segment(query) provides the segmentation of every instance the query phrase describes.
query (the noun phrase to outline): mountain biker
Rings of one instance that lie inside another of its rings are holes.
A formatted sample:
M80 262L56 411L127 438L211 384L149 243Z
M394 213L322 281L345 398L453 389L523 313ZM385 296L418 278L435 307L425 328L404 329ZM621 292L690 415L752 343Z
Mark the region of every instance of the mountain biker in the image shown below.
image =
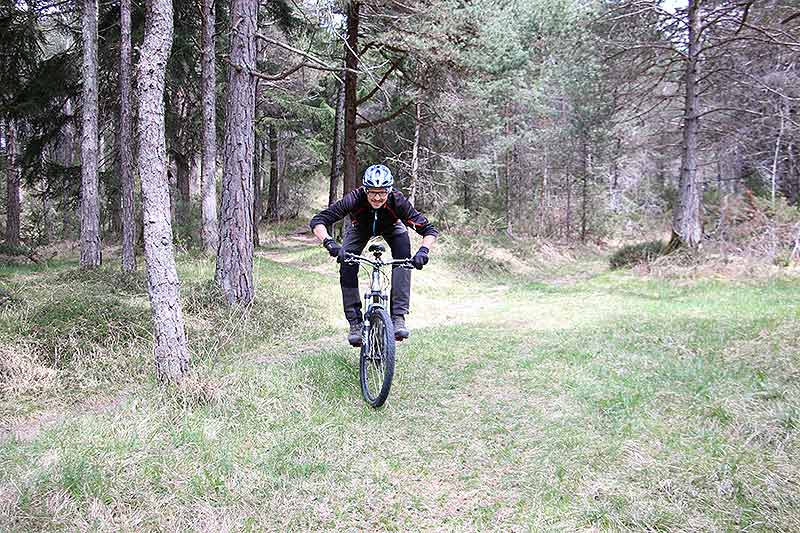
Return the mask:
M340 263L340 282L345 316L349 323L348 341L353 346L361 346L362 305L358 285L358 264L343 263L345 253L361 254L368 241L374 236L382 236L388 244L395 259L410 258L415 268L420 269L428 262L428 254L438 235L437 229L421 214L416 210L400 191L393 188L394 180L391 171L385 165L377 164L367 168L363 176L363 186L350 192L341 199L313 217L310 222L313 232L329 253ZM393 267L390 301L390 311L394 327L396 340L401 341L411 335L404 320L409 308L411 271L401 267ZM341 245L331 238L326 227L348 216L352 219L352 226L345 236ZM415 255L411 257L411 246L407 225L423 237L422 244Z

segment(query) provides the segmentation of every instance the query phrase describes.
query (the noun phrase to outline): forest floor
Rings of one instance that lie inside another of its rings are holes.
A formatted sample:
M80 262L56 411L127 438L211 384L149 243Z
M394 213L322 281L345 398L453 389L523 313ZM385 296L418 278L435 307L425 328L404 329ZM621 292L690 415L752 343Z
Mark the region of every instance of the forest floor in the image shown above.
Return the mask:
M226 309L210 282L214 261L189 255L179 257L184 309L193 356L193 376L180 388L159 386L152 377L147 297L142 274L124 279L113 262L95 273L81 273L71 259L36 266L0 267L0 531L65 530L122 531L407 530L595 531L599 530L800 531L800 314L800 282L792 275L749 276L733 279L703 276L657 276L643 272L608 271L602 254L559 256L553 249L528 258L500 249L442 246L423 271L414 273L410 339L399 345L395 380L388 403L378 411L366 406L360 396L356 351L346 345L335 263L302 235L268 236L256 259L257 302L249 311Z

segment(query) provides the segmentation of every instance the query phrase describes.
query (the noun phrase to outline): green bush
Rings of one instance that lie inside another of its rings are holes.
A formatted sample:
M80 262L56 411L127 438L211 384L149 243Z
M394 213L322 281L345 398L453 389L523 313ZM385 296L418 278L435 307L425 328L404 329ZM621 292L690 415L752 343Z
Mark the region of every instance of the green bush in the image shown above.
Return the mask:
M22 244L13 245L7 242L2 242L0 245L0 255L13 256L28 256L33 252L30 248Z
M624 246L612 255L609 262L612 269L634 266L638 264L649 263L662 254L665 246L663 242L659 241L650 241L646 242Z

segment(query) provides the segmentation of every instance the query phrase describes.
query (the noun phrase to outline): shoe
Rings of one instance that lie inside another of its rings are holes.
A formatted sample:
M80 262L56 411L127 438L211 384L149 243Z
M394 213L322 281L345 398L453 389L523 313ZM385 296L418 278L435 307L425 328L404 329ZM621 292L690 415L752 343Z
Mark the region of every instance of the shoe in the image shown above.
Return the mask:
M408 338L410 334L410 330L406 327L403 315L393 315L392 319L395 335L395 340L400 341Z
M359 321L352 321L349 328L348 339L349 344L354 347L362 347L362 323Z

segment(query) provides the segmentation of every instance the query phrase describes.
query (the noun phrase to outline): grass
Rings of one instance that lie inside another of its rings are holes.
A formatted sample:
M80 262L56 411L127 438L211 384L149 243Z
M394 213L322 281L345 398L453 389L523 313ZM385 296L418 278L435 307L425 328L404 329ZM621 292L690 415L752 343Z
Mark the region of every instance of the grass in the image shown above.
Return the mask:
M180 265L190 336L196 355L195 377L184 389L164 388L151 381L146 338L130 337L143 350L138 374L124 387L115 384L121 363L106 364L104 387L125 391L114 403L88 407L83 397L99 389L76 381L72 393L53 389L15 393L27 412L78 401L82 412L46 420L34 431L0 438L0 531L57 530L137 531L150 530L241 531L320 529L399 530L575 530L794 531L800 528L798 424L800 419L800 354L795 344L800 293L796 280L663 280L610 271L558 282L492 273L469 276L436 259L414 280L412 339L400 346L396 380L386 408L374 412L359 397L356 353L344 346L334 267L315 249L274 244L255 268L261 302L247 317L220 307L214 289L205 282L214 266L202 259L183 258ZM113 285L119 290L102 295L138 310L142 292L134 282L128 289L102 273L81 285L82 274L62 266L52 271L9 273L2 279L15 301L4 313L2 348L28 343L32 354L40 354L38 340L8 334L43 322L39 313L71 291L86 310L63 307L71 322L103 318L98 288ZM75 370L74 361L63 367L41 366L59 378ZM115 351L102 338L91 340L98 354ZM17 424L25 422L12 407L4 407ZM82 376L97 371L92 361L85 363Z

